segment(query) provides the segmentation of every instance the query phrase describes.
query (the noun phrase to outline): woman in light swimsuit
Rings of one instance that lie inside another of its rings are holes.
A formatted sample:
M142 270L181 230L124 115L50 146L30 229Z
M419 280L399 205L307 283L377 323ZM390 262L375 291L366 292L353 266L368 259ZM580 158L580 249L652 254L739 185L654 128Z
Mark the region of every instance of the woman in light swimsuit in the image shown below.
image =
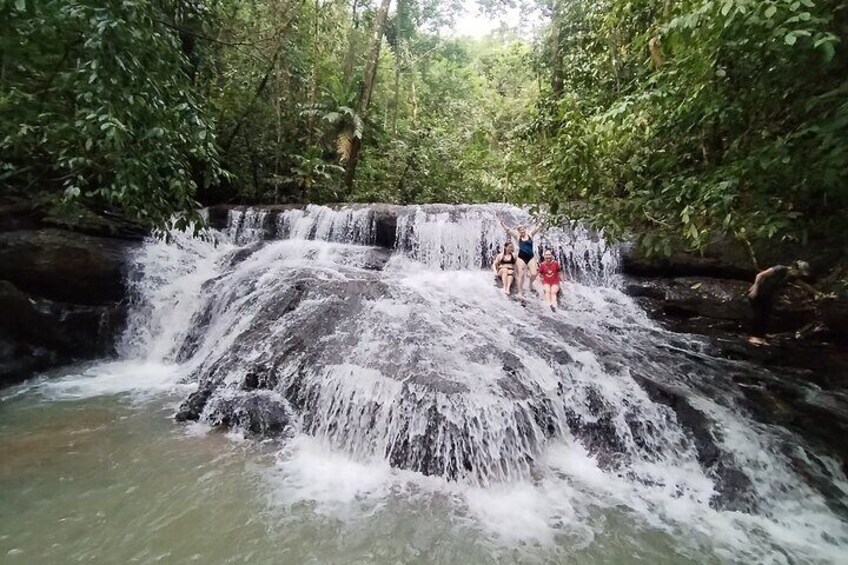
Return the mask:
M533 248L533 236L541 230L541 224L535 224L528 232L524 225L520 225L514 230L506 226L502 220L500 222L503 228L513 237L517 240L519 249L517 265L517 272L518 294L519 298L523 300L524 282L525 273L529 270L530 276L530 287L532 292L538 269L537 261L536 261Z
M512 242L507 242L504 246L503 251L496 256L493 265L493 269L495 276L500 278L502 282L502 287L504 295L508 297L510 293L511 286L514 278L514 274L517 258L514 253L514 248Z

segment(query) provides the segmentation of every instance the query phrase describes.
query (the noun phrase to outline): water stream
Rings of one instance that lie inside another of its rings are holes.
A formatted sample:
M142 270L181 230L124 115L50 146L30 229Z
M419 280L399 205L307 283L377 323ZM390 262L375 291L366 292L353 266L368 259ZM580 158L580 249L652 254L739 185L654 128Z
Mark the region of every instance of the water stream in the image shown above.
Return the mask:
M497 216L514 223L530 220L522 210L501 206L395 208L396 236L393 250L377 247L381 211L366 207L335 209L311 206L303 210L232 210L225 229L201 240L174 233L173 242L149 241L133 259L130 318L119 344L120 359L72 367L0 393L0 560L4 563L188 563L835 563L844 560L848 543L848 484L836 461L816 452L790 431L757 423L743 408L736 378L762 369L713 357L706 340L663 331L618 287L618 251L584 228L546 229L535 244L555 250L570 277L559 313L551 313L534 299L525 307L500 295L486 266L505 238ZM175 412L190 416L176 424Z

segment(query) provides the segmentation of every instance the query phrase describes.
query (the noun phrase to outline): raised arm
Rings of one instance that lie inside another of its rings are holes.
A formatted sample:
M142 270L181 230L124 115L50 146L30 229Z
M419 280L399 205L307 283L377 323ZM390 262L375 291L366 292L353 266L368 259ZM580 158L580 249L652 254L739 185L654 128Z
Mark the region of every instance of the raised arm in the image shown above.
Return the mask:
M532 237L542 230L544 226L542 221L541 221L536 224L532 226L528 233L530 237Z
M515 238L518 238L519 236L518 232L516 230L509 228L499 217L499 223L508 234Z

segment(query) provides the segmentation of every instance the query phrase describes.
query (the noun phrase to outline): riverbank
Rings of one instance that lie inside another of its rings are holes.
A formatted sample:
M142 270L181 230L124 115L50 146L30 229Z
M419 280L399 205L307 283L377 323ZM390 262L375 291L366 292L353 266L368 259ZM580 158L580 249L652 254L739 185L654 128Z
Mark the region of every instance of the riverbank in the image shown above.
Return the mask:
M754 345L747 340L751 309L745 296L755 273L743 263L714 256L704 259L677 254L676 259L665 259L652 264L626 256L623 265L625 276L624 291L635 299L653 319L672 332L707 336L710 354L723 358L748 362L769 370L761 375L740 377L737 382L744 396L744 405L755 418L763 423L779 425L800 434L812 443L834 454L842 463L843 472L848 473L848 338L848 297L833 295L815 298L799 286L789 285L778 296L770 323L770 332L764 345Z

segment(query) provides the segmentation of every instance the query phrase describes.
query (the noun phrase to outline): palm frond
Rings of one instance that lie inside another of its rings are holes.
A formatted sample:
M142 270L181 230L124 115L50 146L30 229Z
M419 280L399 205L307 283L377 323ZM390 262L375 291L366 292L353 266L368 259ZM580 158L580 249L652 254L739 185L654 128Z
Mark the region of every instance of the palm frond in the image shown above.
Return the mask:
M351 131L345 130L338 134L336 141L336 150L339 157L339 161L343 163L348 161L351 155L352 147L352 142Z

